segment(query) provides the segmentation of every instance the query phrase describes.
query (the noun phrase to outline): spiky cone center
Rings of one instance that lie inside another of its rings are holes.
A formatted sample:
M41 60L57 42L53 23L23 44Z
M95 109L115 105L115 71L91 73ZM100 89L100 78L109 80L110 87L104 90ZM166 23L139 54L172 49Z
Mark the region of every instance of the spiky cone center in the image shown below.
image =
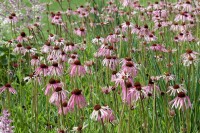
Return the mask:
M128 61L132 61L131 57L126 57L125 60Z
M46 41L45 45L50 46L51 45L49 41Z
M73 94L76 95L81 95L82 90L78 89L76 89L71 92L72 96Z
M26 49L30 50L32 47L31 46L27 46Z
M183 92L179 92L178 95L178 97L182 98L186 97L186 94Z
M6 86L4 87L10 88L11 86L12 85L8 83L4 85Z
M83 127L82 125L79 125L77 129L77 131L81 131Z
M64 107L67 107L69 105L67 104L69 103L66 102L62 103L63 108Z
M116 75L117 73L117 71L112 71L112 75Z
M84 28L80 28L80 31L83 32L86 30Z
M174 85L173 88L175 89L179 89L181 87L178 85Z
M101 109L101 105L98 104L94 106L94 110L98 111L99 110Z
M32 59L38 59L38 56L34 55L33 54Z
M54 90L57 92L63 91L62 90L62 88L61 87L58 87Z
M21 34L19 34L23 37L26 37L26 33L25 32L21 32Z
M108 60L112 58L112 57L108 55L107 54L106 59L108 59Z
M43 68L48 68L47 65L43 64L41 64L40 67Z
M18 45L17 43L17 47L22 47L22 44L20 42Z
M74 63L76 65L81 65L81 62L79 60L75 60Z
M154 83L152 79L150 79L149 82L150 85L153 85Z
M127 88L131 88L132 86L131 81L130 83L129 81L125 83L126 87Z
M126 62L126 66L129 67L133 67L134 66L132 62Z
M55 61L52 65L52 66L57 67L58 67L58 63L56 62Z
M189 61L193 61L195 59L193 57L189 56L188 60L189 58Z
M187 54L191 54L193 51L191 49L187 49L186 52Z
M55 50L59 50L60 49L59 46L55 46L54 49Z
M129 20L128 22L127 20L126 25L129 26L130 24Z
M55 84L56 82L56 80L52 78L49 80L50 85L51 84Z
M139 82L135 82L134 85L135 88L139 91L143 90L142 89L142 87L140 83Z

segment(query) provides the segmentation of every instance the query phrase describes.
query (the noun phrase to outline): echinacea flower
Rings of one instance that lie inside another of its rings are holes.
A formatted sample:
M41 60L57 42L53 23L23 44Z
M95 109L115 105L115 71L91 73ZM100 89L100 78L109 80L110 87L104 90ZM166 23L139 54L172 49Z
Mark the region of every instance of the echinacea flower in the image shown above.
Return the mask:
M34 55L33 54L31 61L31 65L34 66L38 66L40 63L40 59L39 61L38 56Z
M87 103L85 97L81 94L82 90L76 89L72 91L71 94L72 94L68 102L68 105L70 109L74 110L74 109L76 105L78 109L79 109L83 108L87 106Z
M48 41L41 47L41 52L44 53L49 53L52 49L51 43Z
M182 108L184 110L192 107L192 106L191 102L189 98L185 93L186 92L179 92L177 97L168 103L172 105L172 109L173 107L181 109Z
M25 32L21 32L20 36L17 37L16 41L19 41L17 42L22 43L28 41L27 36L26 38L26 33Z
M81 36L81 37L86 35L86 28L82 27L80 28L75 28L74 33L79 36Z
M56 62L55 61L52 65L52 66L49 67L49 75L52 75L59 76L63 74L63 68Z
M54 91L49 100L50 103L53 103L58 106L58 105L62 104L61 101L64 102L67 98L66 91L61 88L62 87L57 87Z
M47 65L43 64L42 64L35 70L35 74L38 75L43 76L47 76L49 73L49 69Z
M13 53L14 51L15 53L25 55L26 51L26 50L20 42L18 45L17 43L17 46L13 49Z
M10 93L15 94L17 93L15 89L11 86L12 85L8 83L6 84L2 87L0 89L0 94L6 90L8 90Z
M67 102L63 102L61 107L61 105L60 104L58 112L59 114L63 114L66 115L70 110L71 112L71 110Z
M134 62L128 61L130 62L126 62L126 65L122 67L121 71L123 71L130 74L132 77L136 77L138 72L138 71L134 64L132 63Z
M178 84L173 85L175 86L169 86L168 89L167 93L170 93L170 95L174 96L179 93L181 92L185 92L186 94L187 90L184 88L183 84L178 85Z
M140 99L142 99L148 96L148 93L145 87L142 87L140 83L139 82L135 82L133 88L130 89L127 96L128 101L129 105L131 102L136 102Z
M45 95L48 95L52 92L58 87L63 87L63 84L58 80L56 80L52 78L49 80L49 84L47 84L45 91Z
M75 60L73 64L71 64L70 69L70 76L74 77L75 76L82 76L86 74L86 70L85 70L84 66L82 66L80 61L78 60L76 60L76 62Z
M107 122L112 122L116 119L115 118L111 109L107 106L102 106L98 104L94 106L94 109L90 117L91 119L97 121L102 122L100 121Z

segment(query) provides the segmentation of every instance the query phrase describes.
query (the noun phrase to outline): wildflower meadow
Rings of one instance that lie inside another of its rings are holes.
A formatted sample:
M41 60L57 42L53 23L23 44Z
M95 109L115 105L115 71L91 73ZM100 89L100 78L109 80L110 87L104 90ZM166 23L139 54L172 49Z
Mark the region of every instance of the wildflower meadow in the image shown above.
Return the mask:
M0 0L0 133L69 133L73 132L88 133L200 133L200 30L200 1L196 0L86 0Z

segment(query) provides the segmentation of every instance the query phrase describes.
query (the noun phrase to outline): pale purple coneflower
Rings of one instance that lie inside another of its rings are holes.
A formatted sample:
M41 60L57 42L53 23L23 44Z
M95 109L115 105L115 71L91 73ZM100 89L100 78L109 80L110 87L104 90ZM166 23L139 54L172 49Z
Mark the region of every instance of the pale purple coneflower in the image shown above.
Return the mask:
M173 107L181 109L182 108L184 110L192 107L192 106L191 102L189 98L185 93L186 92L179 92L177 97L168 103L172 105L172 109Z
M152 45L151 45L149 49L153 51L167 52L167 48L166 50L165 46L158 44L154 44Z
M12 13L7 19L6 17L7 22L14 24L18 22L18 18L15 13Z
M102 45L100 44L104 43L104 38L99 36L95 37L97 38L92 39L92 43L98 45Z
M49 73L49 67L47 65L43 64L41 64L37 69L36 67L35 74L38 75L43 76L47 76Z
M103 65L104 66L105 66L111 69L111 70L115 70L117 66L119 63L119 61L116 56L106 56L102 63Z
M55 61L52 65L52 66L49 67L49 73L47 74L54 76L52 75L57 76L61 76L63 73L63 67L61 66L56 62Z
M50 92L56 91L54 90L58 87L63 87L63 83L62 83L58 80L52 79L52 77L49 81L49 85L48 83L45 90L45 95L48 95L52 93Z
M63 38L61 38L55 41L55 45L62 46L64 45L65 41Z
M17 43L17 46L13 49L13 53L14 51L15 53L25 55L26 51L26 50L20 42L18 45Z
M86 28L82 27L80 28L75 28L74 33L79 36L81 36L81 37L86 35Z
M108 42L112 43L110 44L116 43L120 40L119 39L116 34L111 33L107 36L106 40L107 38Z
M94 64L94 62L92 61L86 61L84 65L85 69L88 74L92 74L93 72L92 67Z
M68 52L72 52L78 49L78 47L76 46L77 45L72 42L67 42L64 47L63 50L67 53Z
M68 102L68 105L71 110L74 110L75 108L75 106L79 109L83 108L87 106L87 103L85 98L82 94L82 92L81 94L82 90L76 89L75 89L70 93L72 94Z
M70 71L70 75L71 77L78 76L82 76L86 74L86 70L85 70L84 66L82 66L80 61L79 60L75 60L73 64L72 63L69 69Z
M8 83L6 84L2 87L0 89L0 94L5 91L8 90L10 93L15 94L17 93L15 89L11 86L12 85Z
M122 32L127 32L129 30L131 32L133 27L134 27L133 23L132 23L128 21L126 22L125 22L121 24L122 30Z
M148 96L148 90L147 92L146 87L142 87L140 83L139 82L135 82L133 88L130 89L127 96L128 103L131 104L131 102L136 102L140 99L142 99Z
M43 53L47 53L51 52L53 48L52 47L50 42L48 40L41 48L41 52Z
M67 98L66 91L61 88L62 87L57 87L52 94L49 100L49 102L54 104L58 106L61 104L62 104L61 101L64 102Z
M72 55L71 53L69 60L68 58L68 63L71 64L73 64L77 59L78 61L78 57L79 57L77 53L73 53Z
M94 109L90 117L91 119L97 121L102 122L100 121L107 122L113 122L115 119L114 115L111 109L107 106L102 106L98 104L94 106Z
M187 90L184 88L183 84L178 84L180 85L176 84L173 86L169 86L168 89L167 93L170 93L170 95L174 96L179 93L181 92L185 92L186 94Z
M51 33L48 37L48 41L53 42L55 41L56 35L55 35Z
M16 41L19 41L17 42L22 43L28 41L27 36L26 38L26 33L25 32L21 32L20 36L17 37Z
M101 88L102 93L107 94L108 94L112 91L113 87L114 86L106 86Z
M67 55L63 50L61 54L59 57L59 59L63 62L67 62L68 58L67 59Z
M148 94L149 96L149 94L153 94L153 91L155 91L160 94L160 89L158 85L155 85L154 81L151 79L150 78L148 85L143 87L144 89Z
M136 77L138 72L138 70L136 66L134 65L132 61L129 61L125 63L127 64L122 67L121 71L123 71L130 74L132 77Z
M34 55L33 54L31 61L31 65L34 66L39 66L40 62L40 59L39 61L38 56Z
M62 107L60 104L58 111L59 114L64 114L65 115L72 110L70 109L68 103L64 101L62 104Z

